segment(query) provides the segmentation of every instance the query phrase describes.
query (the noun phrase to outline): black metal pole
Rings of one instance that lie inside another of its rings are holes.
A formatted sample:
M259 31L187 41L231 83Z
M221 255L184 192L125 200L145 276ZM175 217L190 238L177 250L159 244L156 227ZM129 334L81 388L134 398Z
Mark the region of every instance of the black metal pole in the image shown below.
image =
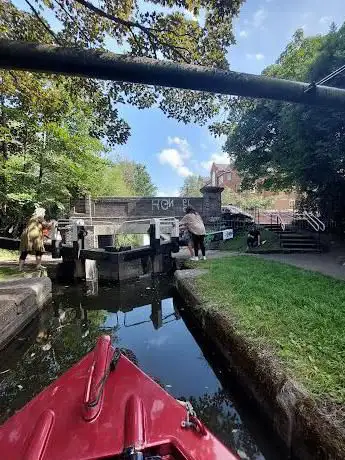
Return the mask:
M310 84L229 71L225 71L199 66L122 55L94 50L89 50L6 40L2 39L0 43L0 69L12 69L69 75L75 75L116 81L146 84L224 94L279 100L290 102L311 104L325 106L330 106L343 110L345 109L345 90L323 86L319 86L305 93Z

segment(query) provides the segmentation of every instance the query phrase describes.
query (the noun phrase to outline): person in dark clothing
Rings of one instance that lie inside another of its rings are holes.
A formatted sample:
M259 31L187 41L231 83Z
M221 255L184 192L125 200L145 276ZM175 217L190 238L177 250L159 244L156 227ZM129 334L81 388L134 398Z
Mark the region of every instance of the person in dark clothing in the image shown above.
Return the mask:
M80 248L83 249L85 248L85 241L84 243L85 238L88 234L88 233L84 226L79 226L78 229L78 234L77 232L78 238L78 245L80 240Z
M247 236L247 250L250 250L248 249L256 247L260 246L261 240L261 235L259 230L254 226L249 230L249 232Z

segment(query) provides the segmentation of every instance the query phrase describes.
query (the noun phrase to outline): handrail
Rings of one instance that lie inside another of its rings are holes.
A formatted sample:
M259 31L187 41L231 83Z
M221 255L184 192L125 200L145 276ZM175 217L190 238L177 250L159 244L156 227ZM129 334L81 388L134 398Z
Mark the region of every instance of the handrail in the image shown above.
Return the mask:
M277 216L277 217L283 231L285 231L286 226L285 221L284 223L281 215L278 211Z
M305 212L304 210L303 215L306 219L309 224L315 231L319 232L320 230L320 226L318 222L313 218L311 214L309 214L306 210Z
M320 229L320 231L325 231L326 226L325 226L324 222L321 221L319 217L312 213L309 213L315 220L319 225Z

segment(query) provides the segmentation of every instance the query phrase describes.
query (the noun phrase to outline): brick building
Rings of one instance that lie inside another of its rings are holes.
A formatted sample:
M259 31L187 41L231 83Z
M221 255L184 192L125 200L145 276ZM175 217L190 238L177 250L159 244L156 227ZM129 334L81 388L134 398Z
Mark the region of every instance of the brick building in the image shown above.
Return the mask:
M218 186L226 188L230 188L232 191L237 192L240 190L241 183L241 179L238 174L235 168L230 165L223 164L213 163L211 168L210 185L214 186Z
M230 164L225 164L213 163L211 167L210 176L207 182L207 185L222 187L230 189L235 193L239 193L242 181L236 169ZM280 211L294 209L296 198L296 193L274 192L267 191L257 192L255 190L251 192L263 198L268 198L272 200L271 209Z

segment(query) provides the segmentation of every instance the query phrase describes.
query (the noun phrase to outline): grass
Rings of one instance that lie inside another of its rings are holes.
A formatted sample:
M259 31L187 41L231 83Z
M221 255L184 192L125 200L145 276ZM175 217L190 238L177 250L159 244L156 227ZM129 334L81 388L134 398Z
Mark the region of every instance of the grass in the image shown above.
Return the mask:
M18 260L18 252L5 249L0 249L0 261L11 261Z
M219 249L224 251L245 252L247 248L247 237L248 231L237 233L232 240L225 241L220 245ZM261 241L266 241L264 245L263 245L258 248L254 248L255 252L266 252L274 250L280 250L279 236L273 232L264 229L260 230L261 236Z
M0 266L0 281L3 281L11 279L18 278L24 276L23 273L21 273L19 272L17 267L8 267Z
M319 274L275 262L261 260L255 257L242 256L205 261L197 266L209 269L208 273L195 280L198 293L204 300L217 307L234 320L241 331L259 346L269 347L280 360L288 374L297 382L302 383L312 396L325 398L338 403L345 403L345 283Z
M18 267L8 266L0 266L0 281L2 281L18 277L22 276L21 275L18 271ZM5 249L0 249L0 264L2 260L3 261L17 261L18 259L18 252L16 251L12 251Z

